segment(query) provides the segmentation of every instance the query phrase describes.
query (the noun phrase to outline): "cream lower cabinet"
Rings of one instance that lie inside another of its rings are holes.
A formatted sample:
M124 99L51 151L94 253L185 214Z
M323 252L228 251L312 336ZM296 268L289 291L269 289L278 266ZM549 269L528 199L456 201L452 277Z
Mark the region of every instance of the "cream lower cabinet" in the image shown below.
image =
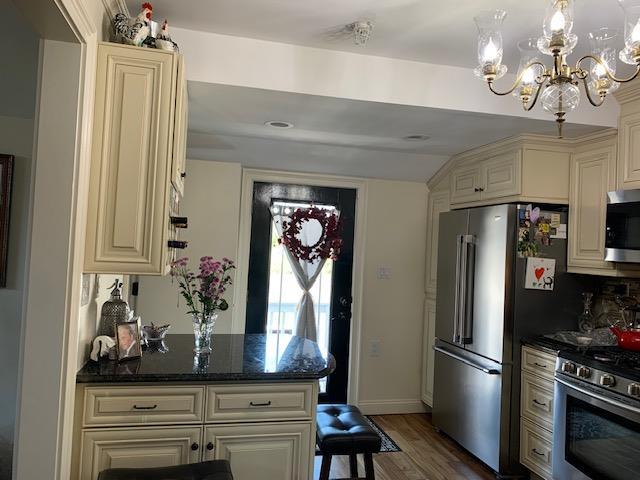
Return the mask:
M433 348L435 343L435 336L436 304L435 300L427 299L425 302L425 311L423 329L423 347L422 368L421 397L423 402L427 405L433 407L434 365L434 352Z
M202 456L200 446L203 427L140 427L135 429L129 428L115 428L86 430L82 435L82 455L80 467L80 479L95 479L101 471L110 468L133 468L171 466L175 465L198 462Z
M521 394L520 462L530 470L546 480L552 480L552 451L554 392L554 370L557 356L537 349L525 346L522 350L521 375Z
M190 463L214 459L226 459L230 461L235 480L275 479L282 480L307 480L312 478L315 447L315 416L318 392L317 381L302 382L181 385L148 384L127 386L117 385L79 385L76 396L78 409L76 417L73 478L79 480L95 480L101 470L122 467L158 467Z
M292 423L281 423L238 425L218 425L205 427L204 441L205 449L205 460L225 459L230 461L234 478L250 480L257 478L287 480L305 479L309 473L309 464L312 463L310 447L312 443L312 428L308 422Z

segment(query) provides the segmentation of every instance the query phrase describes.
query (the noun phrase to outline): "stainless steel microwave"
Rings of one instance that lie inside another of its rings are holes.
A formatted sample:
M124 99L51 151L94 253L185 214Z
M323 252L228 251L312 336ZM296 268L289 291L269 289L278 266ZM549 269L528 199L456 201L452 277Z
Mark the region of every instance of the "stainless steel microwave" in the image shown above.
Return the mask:
M605 261L616 262L640 263L640 190L621 190L608 193L606 215Z

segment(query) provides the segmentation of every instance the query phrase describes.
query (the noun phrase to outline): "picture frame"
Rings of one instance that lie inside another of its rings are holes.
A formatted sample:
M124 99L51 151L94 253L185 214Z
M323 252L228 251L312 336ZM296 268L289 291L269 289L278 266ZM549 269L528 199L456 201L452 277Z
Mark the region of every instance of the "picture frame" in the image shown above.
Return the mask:
M142 354L141 331L140 321L138 319L134 321L121 323L116 325L116 338L117 358L118 362L126 361L141 358Z
M9 239L9 229L11 202L11 195L13 174L14 162L15 159L13 155L4 154L0 154L0 288L6 288Z

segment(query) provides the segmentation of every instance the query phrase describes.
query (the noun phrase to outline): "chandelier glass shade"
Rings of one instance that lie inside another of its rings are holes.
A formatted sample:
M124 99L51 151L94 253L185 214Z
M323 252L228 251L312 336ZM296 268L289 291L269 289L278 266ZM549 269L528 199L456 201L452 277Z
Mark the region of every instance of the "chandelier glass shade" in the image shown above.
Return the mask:
M562 138L562 126L566 119L566 114L576 109L580 101L580 90L577 86L582 82L588 101L595 106L601 106L608 94L616 90L620 84L634 80L640 73L640 0L617 0L625 14L624 37L625 48L618 53L615 45L618 38L618 30L603 27L587 35L591 53L578 59L573 67L568 64L567 58L573 51L578 41L577 35L572 33L574 22L574 0L550 0L543 23L542 34L539 38L530 38L519 42L520 59L516 80L507 91L497 91L493 83L507 73L507 67L502 64L503 44L501 29L506 13L500 10L481 13L474 18L478 31L478 66L473 72L486 82L490 91L498 95L512 95L519 98L525 111L529 111L540 101L544 110L554 115L558 124L558 134ZM636 71L629 77L619 79L616 75L618 57L623 62L636 67ZM546 65L543 60L547 56L552 57L551 65Z

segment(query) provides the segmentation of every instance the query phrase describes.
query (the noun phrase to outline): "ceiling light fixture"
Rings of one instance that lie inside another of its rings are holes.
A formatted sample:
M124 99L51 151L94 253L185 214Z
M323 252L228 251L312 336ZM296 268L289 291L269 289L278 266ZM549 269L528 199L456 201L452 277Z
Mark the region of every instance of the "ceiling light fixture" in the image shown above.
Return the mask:
M369 40L374 26L373 22L369 21L360 20L347 25L346 27L347 31L352 32L355 44L361 46L365 46Z
M407 141L425 141L429 139L430 137L426 135L422 134L410 134L412 135L407 135L401 138L404 140Z
M287 129L295 127L294 126L294 124L286 121L271 120L264 123L264 125L275 128L283 129Z
M502 64L503 48L500 28L506 15L505 11L497 10L483 13L474 18L478 29L478 55L479 65L473 72L485 80L490 91L501 96L512 94L520 98L524 111L530 111L540 98L543 109L553 114L558 124L558 136L562 139L562 129L566 114L579 106L580 92L577 85L582 81L589 102L596 107L602 105L608 93L613 92L622 83L628 82L636 78L640 72L640 0L618 0L625 14L624 49L619 52L619 60L636 67L635 73L627 78L616 78L616 50L614 43L618 33L615 29L602 28L588 35L592 53L581 57L572 68L567 62L567 56L571 54L579 38L571 32L573 26L574 0L550 0L543 24L543 35L538 38L527 39L518 43L521 56L517 78L511 88L502 92L494 89L494 81L505 75L507 67ZM553 57L553 64L548 68L540 59L540 53Z

